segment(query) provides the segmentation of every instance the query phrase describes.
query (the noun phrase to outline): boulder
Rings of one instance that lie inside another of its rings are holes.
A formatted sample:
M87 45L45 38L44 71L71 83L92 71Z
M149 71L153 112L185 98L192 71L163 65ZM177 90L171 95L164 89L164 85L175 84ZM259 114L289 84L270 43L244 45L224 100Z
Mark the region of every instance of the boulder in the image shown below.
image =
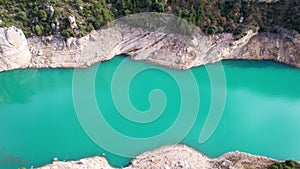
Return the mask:
M53 6L45 6L45 10L46 10L50 17L51 19L53 16L55 11L54 10Z
M0 28L0 72L6 70L29 67L27 66L30 64L31 58L31 54L28 47L27 43L27 39L25 37L23 31L15 27L10 27L8 28Z
M74 16L70 16L69 15L68 20L70 24L70 27L73 29L78 29L78 27Z

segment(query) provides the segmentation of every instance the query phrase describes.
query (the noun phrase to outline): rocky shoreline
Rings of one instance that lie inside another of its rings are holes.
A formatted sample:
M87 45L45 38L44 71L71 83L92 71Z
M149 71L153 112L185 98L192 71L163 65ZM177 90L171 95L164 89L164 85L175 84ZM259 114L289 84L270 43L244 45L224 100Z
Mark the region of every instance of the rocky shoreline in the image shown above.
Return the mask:
M151 169L149 168L158 169L179 169L183 168L194 169L209 169L207 168L216 169L244 169L265 168L271 165L276 162L276 160L260 156L255 156L250 154L239 152L233 152L227 153L217 158L209 158L197 151L187 146L183 145L177 145L173 146L165 146L152 151L146 152L138 156L131 161L130 165L123 169ZM66 161L68 162L59 161L56 159L50 164L44 166L38 169L72 169L97 168L114 169L109 164L106 159L102 156L96 156L83 159L76 161Z
M243 38L237 39L230 33L226 33L208 36L201 33L197 27L192 27L190 34L180 30L173 32L160 25L151 30L140 25L136 25L121 21L117 21L103 29L93 32L81 38L70 38L66 39L58 35L54 35L45 37L32 37L27 40L21 30L14 27L6 28L0 28L0 72L20 68L86 68L94 64L111 59L115 56L120 55L125 55L135 60L140 60L172 68L184 70L193 67L217 62L225 59L268 60L272 60L300 68L300 34L294 31L288 31L281 28L277 28L277 33L258 33L257 30L248 30ZM163 18L166 21L165 26L177 21L168 16ZM178 23L175 27L179 26L182 23ZM133 18L137 20L141 18Z

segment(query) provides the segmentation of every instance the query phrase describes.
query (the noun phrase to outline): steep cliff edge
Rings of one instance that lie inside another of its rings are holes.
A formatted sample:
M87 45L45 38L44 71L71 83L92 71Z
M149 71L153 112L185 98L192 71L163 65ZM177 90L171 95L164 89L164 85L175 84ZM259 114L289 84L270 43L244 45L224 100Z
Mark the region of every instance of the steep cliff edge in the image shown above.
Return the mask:
M112 59L115 55L126 55L135 60L141 60L160 65L183 70L193 67L219 61L225 59L243 59L256 60L269 59L300 68L300 35L296 32L278 29L278 33L257 33L257 31L249 30L244 37L237 40L232 34L227 33L211 36L207 36L201 33L195 26L189 34L181 32L172 32L159 29L151 30L138 26L118 22L104 29L92 32L88 35L82 38L73 38L65 39L60 36L36 37L29 38L27 42L21 31L15 28L1 28L0 61L0 71L9 70L19 68L85 68L99 62Z
M241 48L239 52L236 56L237 59L254 59L256 60L269 59L290 65L296 67L300 68L300 35L296 32L291 31L287 31L283 29L278 29L278 34L272 33L261 33L251 38L249 42ZM235 59L234 57L229 59Z

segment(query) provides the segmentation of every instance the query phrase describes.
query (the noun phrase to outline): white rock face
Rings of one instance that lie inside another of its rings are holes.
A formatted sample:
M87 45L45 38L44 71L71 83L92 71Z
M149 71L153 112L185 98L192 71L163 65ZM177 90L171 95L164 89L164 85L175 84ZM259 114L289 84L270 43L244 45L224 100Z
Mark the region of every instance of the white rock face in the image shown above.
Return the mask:
M30 64L31 58L31 54L29 51L27 44L27 40L21 30L14 27L10 27L8 28L0 28L0 72L6 70L29 67L27 66Z
M300 34L294 31L289 31L282 29L277 29L279 33L259 33L251 30L247 31L245 36L237 40L232 34L226 33L210 36L205 35L196 27L192 27L170 16L153 18L149 14L142 17L138 16L121 20L110 24L101 30L93 31L89 34L81 38L70 38L66 39L58 35L46 37L33 37L28 39L28 45L31 53L31 57L28 51L27 42L22 32L14 28L9 28L1 29L1 50L0 71L26 67L37 68L86 68L96 63L112 59L115 55L125 55L135 60L140 60L164 66L183 70L198 66L216 62L225 59L239 59L258 60L267 59L280 62L300 68ZM147 21L147 16L153 20ZM75 18L73 17L70 21L71 23Z
M70 16L69 15L68 20L70 24L70 27L73 29L78 29L78 27L74 16Z
M53 160L53 163L45 166L41 167L41 169L115 169L108 164L107 160L103 157L96 156L96 157L89 158L78 160L80 161L74 161L66 162L58 161L58 159Z
M47 12L50 16L51 19L55 11L54 10L53 6L46 6L46 10Z
M32 60L31 67L38 68L56 67L73 68L85 68L102 61L110 60L117 55L125 55L135 60L140 60L164 66L183 70L198 66L216 62L225 59L250 59L257 60L268 59L288 64L300 68L300 35L296 32L292 32L283 30L277 34L267 33L258 33L255 31L249 30L243 38L236 40L232 34L227 33L211 36L203 35L196 27L191 34L187 35L183 32L159 28L164 28L163 25L156 29L151 30L121 22L117 22L101 30L95 31L81 38L70 38L66 40L59 36L54 36L51 41L46 42L38 37L30 38L28 41L32 54ZM164 25L170 25L169 21ZM37 54L42 52L43 55Z

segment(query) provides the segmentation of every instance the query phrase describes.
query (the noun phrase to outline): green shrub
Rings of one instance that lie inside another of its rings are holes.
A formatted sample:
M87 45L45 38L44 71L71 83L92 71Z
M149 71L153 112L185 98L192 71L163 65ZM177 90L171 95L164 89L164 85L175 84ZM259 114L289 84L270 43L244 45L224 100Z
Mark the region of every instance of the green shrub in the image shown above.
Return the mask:
M27 31L23 31L24 34L27 39L29 36L29 32Z
M87 28L87 32L89 32L93 30L94 30L93 24L91 23L90 22Z
M241 25L237 27L233 32L234 35L241 35L244 31L244 27Z
M218 32L218 28L214 25L209 25L207 28L207 33L210 34L214 34Z
M289 166L294 167L296 166L296 162L292 160L289 160L285 161L285 164Z
M40 36L41 35L43 34L43 27L38 25L37 24L34 28L35 33Z
M152 10L156 11L157 12L164 12L164 10L165 6L163 2L156 2L152 4Z
M299 169L300 167L300 165L296 162L292 160L288 160L284 162L277 162L272 165L267 168L269 169Z
M67 38L71 37L71 35L68 30L63 30L62 32L61 30L61 35Z
M274 165L269 168L271 169L279 169L278 166Z
M41 21L45 22L47 19L47 12L44 10L39 10L39 17Z
M16 14L16 19L26 21L28 20L27 17L26 13L23 11L21 11Z

